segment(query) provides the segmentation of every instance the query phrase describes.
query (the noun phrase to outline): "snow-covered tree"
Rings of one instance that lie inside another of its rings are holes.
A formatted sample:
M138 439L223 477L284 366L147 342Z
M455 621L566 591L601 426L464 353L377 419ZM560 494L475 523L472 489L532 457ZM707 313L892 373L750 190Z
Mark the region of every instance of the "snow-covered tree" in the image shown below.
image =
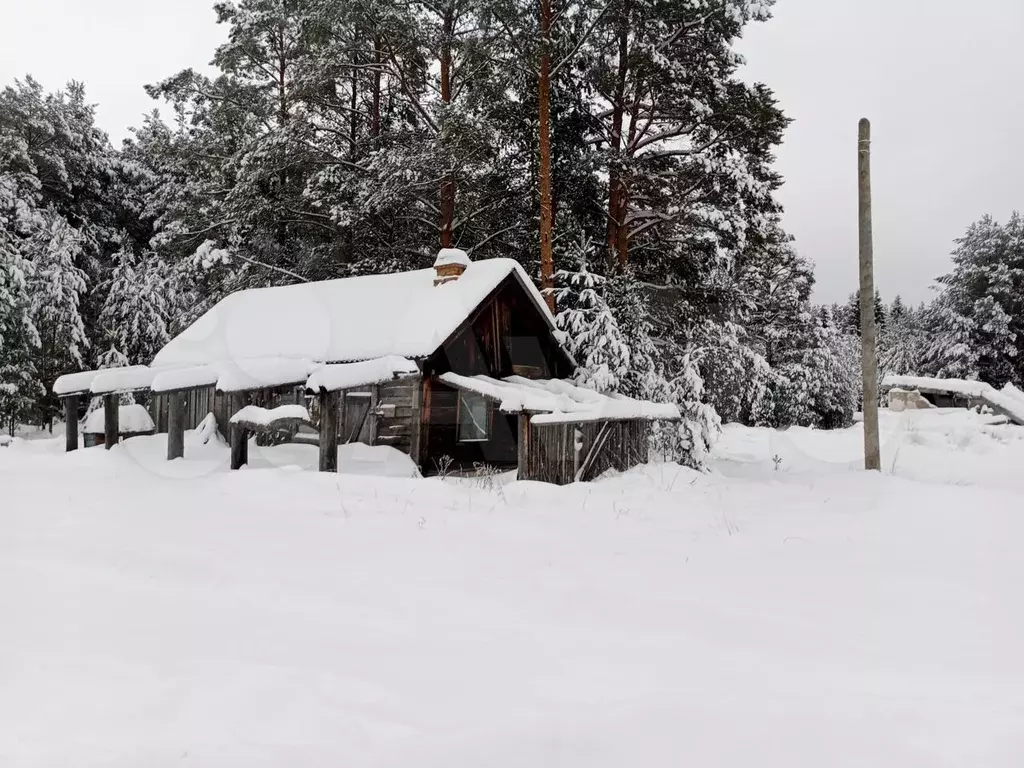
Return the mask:
M35 362L36 351L39 347L39 336L32 319L28 285L33 266L21 256L17 249L17 243L6 225L10 223L11 215L4 216L4 184L0 178L0 425L12 434L17 425L30 417L38 398L43 392ZM11 188L7 186L8 195Z
M887 323L879 336L879 374L883 379L886 374L905 375L920 375L925 345L925 339L920 317L914 309L905 305L901 297L897 295L887 311Z
M558 327L565 335L569 350L579 365L575 378L580 384L604 392L619 392L630 370L630 348L604 296L608 279L593 272L587 266L586 253L589 247L585 245L579 249L579 264L576 270L559 270L556 274L556 294L558 306L562 308L556 318Z
M997 387L1009 382L1024 385L1024 218L1015 212L1004 226L988 216L971 225L964 236L958 240L953 255L953 271L939 279L941 292L927 313L925 320L930 339L926 353L925 369L930 374L969 377L977 376Z
M42 224L27 245L33 267L29 288L33 319L40 338L38 373L44 384L50 385L62 374L82 369L89 344L81 311L82 298L86 290L86 273L77 265L82 258L82 235L52 209L44 214ZM40 403L40 424L50 424L59 411L58 399L49 392Z
M105 301L99 319L102 344L101 361L108 364L114 361L124 361L130 364L148 364L159 350L169 341L168 320L174 298L166 266L150 251L137 257L127 245L114 256L114 266Z

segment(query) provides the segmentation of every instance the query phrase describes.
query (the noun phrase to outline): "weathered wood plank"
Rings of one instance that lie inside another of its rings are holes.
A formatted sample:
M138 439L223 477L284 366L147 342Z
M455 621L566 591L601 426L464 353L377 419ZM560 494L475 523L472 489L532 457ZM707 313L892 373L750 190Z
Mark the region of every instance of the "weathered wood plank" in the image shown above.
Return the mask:
M79 445L79 428L78 417L79 395L71 395L64 398L66 433L66 452L70 452L78 449Z
M119 434L119 394L109 394L103 396L104 420L104 441L105 449L109 450L118 442Z

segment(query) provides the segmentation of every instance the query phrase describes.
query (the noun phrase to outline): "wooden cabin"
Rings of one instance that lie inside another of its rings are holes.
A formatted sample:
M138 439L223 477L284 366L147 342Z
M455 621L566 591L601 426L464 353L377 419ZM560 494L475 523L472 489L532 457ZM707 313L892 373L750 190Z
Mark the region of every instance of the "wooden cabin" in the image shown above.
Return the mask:
M292 419L296 438L320 442L322 470L336 470L337 444L348 442L388 445L410 455L423 474L518 467L522 478L565 482L592 477L609 468L624 469L646 461L647 430L652 420L679 420L676 407L602 395L568 383L577 366L560 341L555 322L541 294L518 263L507 258L473 262L458 249L443 249L432 269L241 291L224 298L160 351L145 370L123 369L63 377L53 389L64 398L148 389L156 430L170 433L168 457L181 456L181 433L212 413L243 459L244 430L231 425L233 415L249 404L270 410L286 405L307 405L311 427Z

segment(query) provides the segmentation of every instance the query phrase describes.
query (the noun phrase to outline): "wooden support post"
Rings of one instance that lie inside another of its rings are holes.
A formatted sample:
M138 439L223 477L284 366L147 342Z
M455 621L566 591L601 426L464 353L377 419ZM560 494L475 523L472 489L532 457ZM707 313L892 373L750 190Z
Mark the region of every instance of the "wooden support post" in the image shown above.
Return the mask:
M248 463L248 432L246 428L239 424L230 424L230 467L233 471L239 469Z
M119 394L108 394L103 396L104 420L104 445L106 450L110 450L118 442L119 434Z
M368 445L372 446L376 445L379 431L379 414L378 414L380 399L380 388L378 384L371 387L371 394L368 414L369 416Z
M520 414L518 426L518 465L517 478L520 480L526 480L531 479L531 475L529 463L530 449L530 416L527 414Z
M340 391L323 392L319 395L320 407L319 452L319 472L325 472L336 473L338 469L338 445L339 411Z
M865 470L881 470L878 422L878 385L876 352L875 293L873 270L872 210L870 172L870 122L865 118L860 121L858 143L860 294L862 364L864 449L865 457Z
M78 449L79 445L78 413L79 395L71 395L64 398L66 430L66 452L70 452Z
M166 395L168 403L167 457L168 461L184 457L185 406L183 392L171 392Z
M229 431L231 462L231 470L237 470L248 463L248 430L241 425L231 423ZM230 394L229 419L245 407L247 398L244 392Z
M410 456L415 464L422 470L421 462L422 452L421 440L424 432L423 427L423 395L427 379L416 381L413 388L410 445Z

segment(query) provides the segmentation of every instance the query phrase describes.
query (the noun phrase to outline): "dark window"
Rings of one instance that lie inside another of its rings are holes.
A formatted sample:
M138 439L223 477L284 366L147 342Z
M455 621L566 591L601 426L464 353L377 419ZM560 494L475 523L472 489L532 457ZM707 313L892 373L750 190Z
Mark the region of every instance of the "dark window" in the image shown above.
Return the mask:
M458 407L458 438L460 442L476 442L488 440L489 436L490 407L487 399L480 395L470 392L460 391Z

